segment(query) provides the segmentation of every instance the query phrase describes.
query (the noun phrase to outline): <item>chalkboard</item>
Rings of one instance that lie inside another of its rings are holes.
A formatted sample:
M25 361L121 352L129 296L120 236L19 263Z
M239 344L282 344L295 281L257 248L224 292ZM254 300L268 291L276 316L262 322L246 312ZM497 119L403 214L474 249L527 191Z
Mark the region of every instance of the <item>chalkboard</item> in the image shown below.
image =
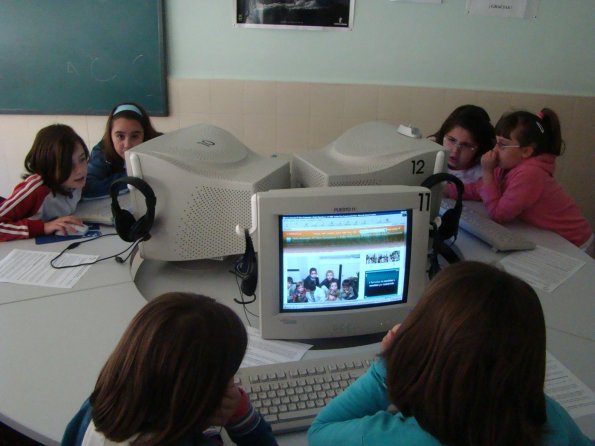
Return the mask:
M140 103L151 115L164 116L168 113L164 31L164 13L162 0L0 0L0 113L25 114L54 114L107 115L116 103L130 101Z

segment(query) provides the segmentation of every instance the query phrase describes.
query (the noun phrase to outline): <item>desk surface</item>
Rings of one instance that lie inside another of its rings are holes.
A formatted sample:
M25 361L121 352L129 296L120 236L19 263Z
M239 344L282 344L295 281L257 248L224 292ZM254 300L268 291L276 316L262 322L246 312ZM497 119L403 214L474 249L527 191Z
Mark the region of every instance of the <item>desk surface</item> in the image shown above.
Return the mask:
M146 301L166 291L183 290L207 294L229 305L245 319L241 308L231 300L238 295L237 285L226 262L208 261L178 264L150 261L128 265L109 260L91 267L74 288L69 290L0 283L0 421L45 444L58 444L65 426L91 391L101 367L114 347L128 323ZM595 261L580 250L554 234L515 224L513 228L539 244L585 261L585 266L551 294L537 290L546 316L548 350L591 388L595 390L595 375L592 360L595 356L595 312L592 288L595 271ZM465 233L460 233L457 245L466 258L494 263L503 258L502 254L492 252L486 245ZM101 242L85 244L76 249L77 253L106 255L121 251L126 245L114 236ZM0 259L14 249L26 249L58 252L65 247L67 242L48 245L35 245L32 240L0 243ZM279 436L279 443L286 446L307 445L305 432ZM338 351L308 351L307 357L331 355ZM581 425L585 432L595 439L595 425L590 428ZM258 312L257 304L252 304L252 312Z

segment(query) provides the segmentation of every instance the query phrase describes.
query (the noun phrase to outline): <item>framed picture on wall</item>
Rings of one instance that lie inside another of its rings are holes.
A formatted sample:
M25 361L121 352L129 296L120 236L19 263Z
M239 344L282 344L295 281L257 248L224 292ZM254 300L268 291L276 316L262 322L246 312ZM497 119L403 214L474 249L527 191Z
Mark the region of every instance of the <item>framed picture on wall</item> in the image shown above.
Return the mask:
M351 30L353 26L354 4L356 0L232 0L234 5L234 26L243 27L313 30Z

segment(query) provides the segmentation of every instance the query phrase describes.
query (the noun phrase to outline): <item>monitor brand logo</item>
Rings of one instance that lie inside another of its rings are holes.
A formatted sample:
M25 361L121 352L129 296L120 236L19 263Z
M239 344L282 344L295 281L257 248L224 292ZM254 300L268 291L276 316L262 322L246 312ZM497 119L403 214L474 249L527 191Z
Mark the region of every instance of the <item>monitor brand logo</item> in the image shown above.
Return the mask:
M334 212L337 213L355 212L358 209L355 207L336 207L338 208L334 208Z
M210 147L215 145L215 142L208 140L200 140L202 141L197 141L197 144L200 144L205 146L206 147Z

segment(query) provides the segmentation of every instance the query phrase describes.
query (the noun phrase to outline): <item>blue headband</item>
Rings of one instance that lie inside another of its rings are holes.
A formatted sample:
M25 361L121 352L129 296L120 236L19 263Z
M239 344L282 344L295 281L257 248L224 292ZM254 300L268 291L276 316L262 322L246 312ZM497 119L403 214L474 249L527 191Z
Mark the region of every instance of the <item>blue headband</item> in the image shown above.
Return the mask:
M117 107L114 111L112 116L124 111L131 111L136 113L140 116L142 117L143 115L140 109L136 106L132 104L122 104Z

